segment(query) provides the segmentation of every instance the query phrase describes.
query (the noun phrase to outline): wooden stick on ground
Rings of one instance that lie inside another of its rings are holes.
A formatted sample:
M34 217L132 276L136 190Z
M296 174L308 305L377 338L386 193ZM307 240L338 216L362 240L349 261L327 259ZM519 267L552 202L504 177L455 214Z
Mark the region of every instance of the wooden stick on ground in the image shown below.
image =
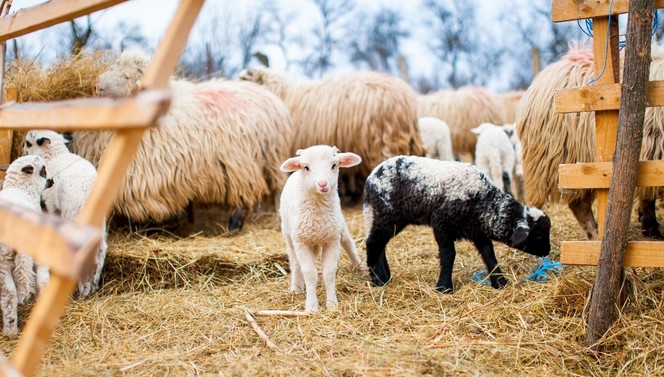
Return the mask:
M254 315L263 316L287 316L291 317L302 316L307 316L311 314L311 312L303 311L298 311L278 310L260 310L253 312Z
M276 345L272 342L262 329L255 320L251 314L248 310L245 310L245 316L247 320L251 325L253 329L258 335L266 344L270 349L278 349Z

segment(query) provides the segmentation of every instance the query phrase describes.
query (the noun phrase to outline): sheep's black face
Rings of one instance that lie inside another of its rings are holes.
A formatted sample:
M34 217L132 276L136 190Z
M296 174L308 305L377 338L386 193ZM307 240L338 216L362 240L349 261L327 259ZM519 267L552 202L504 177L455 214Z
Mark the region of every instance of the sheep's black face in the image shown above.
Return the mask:
M545 215L535 219L528 215L528 223L530 230L523 251L536 256L545 256L549 255L551 249L550 242L550 231L551 225L550 218Z

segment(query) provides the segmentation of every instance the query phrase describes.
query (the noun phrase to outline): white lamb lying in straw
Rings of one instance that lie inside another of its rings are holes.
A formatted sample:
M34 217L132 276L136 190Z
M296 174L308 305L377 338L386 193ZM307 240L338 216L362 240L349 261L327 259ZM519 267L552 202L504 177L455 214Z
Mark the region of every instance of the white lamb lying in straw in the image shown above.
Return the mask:
M0 305L3 317L3 333L8 334L17 334L18 330L17 323L17 306L24 303L31 295L35 294L35 275L33 269L33 261L30 256L19 252L15 254L11 248L4 244L0 244ZM46 163L42 157L32 155L17 158L8 168L2 189L0 193L0 200L41 212L40 204L42 192L53 184L53 180L47 179Z
M68 151L64 136L56 132L48 130L35 130L27 132L25 140L25 153L42 156L46 162L47 169L54 180L53 188L44 191L44 201L48 212L60 215L63 219L70 220L75 219L87 199L97 177L97 172L94 166L87 160ZM94 271L84 271L78 283L78 294L82 297L86 297L98 290L107 249L105 224L102 229L104 236L96 254ZM47 269L37 270L37 282L40 289L45 285L49 278Z
M298 293L306 289L305 311L317 311L319 307L316 291L318 278L316 263L316 255L321 249L322 271L326 294L326 307L331 310L338 306L335 284L336 274L341 245L345 249L354 267L365 268L360 259L342 213L337 189L339 169L358 165L362 161L359 156L351 152L340 153L337 148L324 145L318 145L297 151L297 157L288 158L279 168L285 172L294 172L288 179L281 194L280 207L281 227L288 254L291 273L290 291Z

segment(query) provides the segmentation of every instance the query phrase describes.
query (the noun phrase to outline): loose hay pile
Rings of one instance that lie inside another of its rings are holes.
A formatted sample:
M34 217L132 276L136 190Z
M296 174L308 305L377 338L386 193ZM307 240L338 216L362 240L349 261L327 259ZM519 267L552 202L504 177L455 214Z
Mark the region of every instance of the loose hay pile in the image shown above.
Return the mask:
M604 354L591 354L582 344L589 293L594 277L594 267L568 267L545 283L520 282L535 264L534 258L498 245L498 258L514 285L499 291L472 281L471 274L484 267L476 251L466 241L459 244L453 280L458 291L448 296L433 291L438 271L435 242L429 228L409 227L388 245L388 255L395 280L383 288L368 287L368 277L350 269L347 257L342 255L338 276L339 312L324 311L307 317L255 316L257 322L278 349L269 349L246 320L244 311L266 309L303 310L303 298L288 293L287 261L276 216L265 215L247 224L247 230L237 237L197 234L182 239L166 234L147 236L119 231L109 236L109 252L102 290L86 300L73 300L62 319L38 373L43 376L96 375L122 375L140 376L216 374L229 375L536 375L663 375L664 355L660 350L664 337L664 272L654 269L627 269L627 275L632 287L620 319L603 341ZM566 206L555 206L547 209L553 220L553 259L557 260L560 240L583 238ZM351 232L363 252L364 229L360 208L344 210ZM0 349L10 355L17 341L1 336Z

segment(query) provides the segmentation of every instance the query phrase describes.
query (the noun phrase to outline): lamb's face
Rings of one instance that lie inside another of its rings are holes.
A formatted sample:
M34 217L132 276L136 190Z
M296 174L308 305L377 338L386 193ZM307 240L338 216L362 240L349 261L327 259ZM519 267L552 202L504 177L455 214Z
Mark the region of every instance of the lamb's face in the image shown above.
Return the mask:
M336 195L337 191L339 168L355 166L361 162L361 158L356 154L348 152L343 153L338 151L336 147L317 145L297 152L298 156L290 158L283 163L281 167L281 171L288 172L299 170L301 175L305 190L323 195L327 195L331 193Z
M41 191L52 186L53 180L49 179L47 173L45 160L42 157L34 155L26 155L18 158L11 163L7 170L7 178L30 182Z
M100 96L119 97L128 96L136 92L139 87L141 72L137 71L122 71L116 68L105 72L100 75L97 85L98 95Z
M544 256L549 255L551 247L550 244L550 234L551 222L549 217L544 212L537 208L533 207L527 207L526 211L526 215L528 227L527 238L521 243L523 245L515 246L523 251L536 256Z
M66 137L56 132L49 130L31 130L26 135L24 145L24 155L33 155L44 156L49 149L51 145L63 145L67 143Z

